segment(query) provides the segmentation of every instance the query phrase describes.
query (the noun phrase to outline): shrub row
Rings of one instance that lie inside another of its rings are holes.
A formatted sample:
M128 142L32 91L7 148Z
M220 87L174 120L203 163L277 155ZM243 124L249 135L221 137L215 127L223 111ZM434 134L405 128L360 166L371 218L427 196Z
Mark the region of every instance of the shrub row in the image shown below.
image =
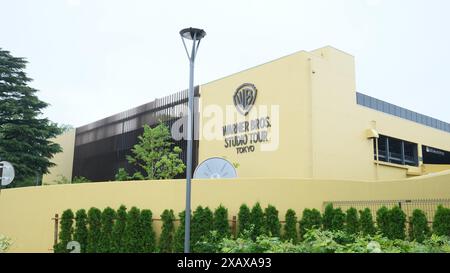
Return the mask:
M75 216L71 209L63 212L60 223L59 242L54 248L55 252L69 252L66 247L69 242L74 240L80 243L81 251L91 253L100 252L104 253L113 252L117 253L136 252L183 252L184 246L185 211L179 213L179 226L175 228L175 216L173 210L166 210L161 214L162 226L159 239L157 243L152 221L153 213L149 210L140 210L133 206L128 212L126 206L122 206L117 210L106 208L102 211L96 208L92 208L87 212L83 209L76 211ZM290 209L286 212L283 230L279 219L279 212L274 206L269 205L264 209L257 203L250 209L245 203L240 207L238 215L238 238L246 238L256 241L259 236L276 237L295 244L304 240L307 233L311 230L318 229L334 232L343 232L347 234L360 234L364 236L372 236L378 234L392 240L397 239L404 240L406 236L406 215L398 206L390 209L383 207L376 212L376 221L373 220L372 213L368 208L358 211L354 208L350 208L344 212L341 208L334 208L331 203L326 206L323 214L316 209L305 209L299 220L294 210ZM213 211L207 207L198 206L191 215L191 246L193 252L207 252L208 248L198 242L206 241L219 243L225 238L231 239L231 231L228 219L228 210L221 205ZM423 242L433 233L440 236L450 236L450 209L439 206L436 211L432 228L430 229L425 213L419 209L414 210L409 220L409 231L408 236L411 241Z

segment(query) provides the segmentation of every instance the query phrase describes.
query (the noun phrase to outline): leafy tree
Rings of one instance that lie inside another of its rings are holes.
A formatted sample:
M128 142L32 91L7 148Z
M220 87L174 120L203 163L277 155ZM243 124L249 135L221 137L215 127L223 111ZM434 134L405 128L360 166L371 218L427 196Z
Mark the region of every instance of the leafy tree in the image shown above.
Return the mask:
M175 234L175 240L174 251L177 253L183 253L184 251L185 230L185 211L183 211L178 214L179 216L179 224Z
M61 217L61 221L60 224L61 229L59 233L59 240L58 244L56 244L54 248L54 252L59 253L65 253L69 252L66 247L69 242L72 241L73 229L73 224L74 216L73 211L69 209L64 211Z
M159 248L160 252L167 253L172 253L174 249L174 234L175 228L174 224L175 218L173 210L169 210L165 209L161 215L162 223L163 221L161 232L159 243Z
M15 169L15 183L12 183L6 187L18 187L36 185L35 181L39 181L43 174L49 173L49 168L56 165L50 161L55 154L62 151L60 145L48 140L57 136L61 131L55 123L53 123L46 118L41 118L42 111L49 105L41 100L35 94L39 91L27 85L32 81L27 76L25 72L27 61L23 58L13 57L8 51L0 49L0 158L12 163Z
M265 230L268 235L272 237L276 237L280 238L280 230L281 226L278 215L278 211L274 206L270 205L268 205L268 206L265 210L264 216L265 224Z
M132 155L126 157L129 163L141 168L145 172L142 174L139 172L135 173L134 178L137 179L169 179L173 178L177 175L183 173L185 169L185 165L179 157L181 153L181 149L177 146L171 147L173 146L170 132L168 127L160 121L160 124L153 128L147 125L144 125L144 131L142 135L138 137L139 141L132 149Z
M137 207L132 207L129 211L127 215L127 220L125 230L125 252L130 253L137 253L142 252L142 239L141 228L140 211Z
M204 208L202 206L198 206L196 210L193 213L191 224L191 243L193 252L197 252L196 244L201 241L203 237L207 236L213 228L213 213L208 207Z
M251 226L250 219L250 211L249 207L245 204L242 204L240 207L238 215L238 224L239 236L242 236L244 232L245 231L250 229L250 224Z
M430 234L430 230L428 226L428 220L426 215L423 211L419 209L415 209L412 214L411 221L411 227L409 232L411 241L412 240L414 240L420 243L422 243Z
M85 253L88 239L87 216L86 212L84 209L80 209L76 212L75 217L75 223L74 240L80 243L80 251L81 253Z
M229 222L228 221L228 210L224 207L221 204L214 212L213 225L213 229L217 231L217 234L219 238L223 238L228 237L231 235Z
M259 236L265 234L264 213L258 201L252 208L250 215L250 222L253 227L251 237L254 241Z
M80 183L84 183L93 182L91 181L85 177L81 176L77 176L73 178L72 181L73 184Z
M332 222L334 217L334 213L335 211L332 203L330 203L326 205L323 215L323 226L324 230L331 230L332 228Z
M113 252L114 248L113 247L113 230L114 222L116 215L115 211L112 208L108 207L103 210L101 217L101 230L99 246L99 252L102 253L109 253Z
M441 205L439 205L435 213L433 224L433 232L437 235L446 236L450 236L450 209L446 208Z
M335 210L334 208L332 223L332 227L331 229L336 231L337 230L344 230L345 221L346 217L345 213L340 209L342 208L336 208Z
M126 207L123 205L121 206L120 206L116 213L116 220L114 224L112 233L113 235L113 251L111 252L118 253L122 253L126 252L125 235L126 224L127 218L127 211Z
M285 221L283 239L286 241L290 241L294 244L296 244L298 240L297 225L297 219L295 211L291 209L288 209L285 216Z
M369 208L365 208L365 209L360 211L360 224L361 232L365 235L374 235L375 233L375 229L372 214Z
M130 178L128 172L123 168L119 168L117 174L115 176L115 181L125 181L130 180Z
M351 234L355 234L359 232L360 230L360 223L358 217L358 212L355 208L351 207L346 212L346 222L345 229L347 233Z
M394 206L389 212L389 233L387 237L390 239L399 239L404 240L406 236L405 233L406 215L399 206Z
M93 207L89 209L88 214L88 219L87 217L89 229L88 230L88 242L86 248L86 252L89 253L97 253L101 251L100 248L101 229L102 230L101 224L102 212L97 208Z
M300 239L303 240L305 234L306 234L308 230L313 229L319 229L322 225L322 217L320 213L317 209L304 209L301 220L299 221L300 231ZM330 222L330 226L331 228L331 224Z
M156 235L153 228L153 223L152 214L151 210L145 209L141 211L141 233L140 231L142 238L142 252L147 253L151 253L155 252L156 248Z

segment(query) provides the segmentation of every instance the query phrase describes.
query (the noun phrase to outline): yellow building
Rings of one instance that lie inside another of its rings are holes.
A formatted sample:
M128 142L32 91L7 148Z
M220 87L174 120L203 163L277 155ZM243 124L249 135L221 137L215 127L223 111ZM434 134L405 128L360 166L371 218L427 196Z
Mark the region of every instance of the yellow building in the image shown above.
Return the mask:
M354 57L331 47L325 47L309 52L301 51L197 87L196 92L197 101L195 109L198 115L195 121L195 165L211 157L224 157L237 166L238 177L245 178L269 177L296 178L377 180L405 178L450 169L450 124L376 99L356 92ZM61 175L68 178L82 176L94 181L112 180L119 167L130 168L125 158L141 133L143 124L156 124L161 118L172 126L176 143L184 149L185 145L177 126L186 121L179 117L186 113L186 90L78 128L76 132L65 135L58 141L63 144L65 155L55 157L57 167L44 177L44 183L55 183Z

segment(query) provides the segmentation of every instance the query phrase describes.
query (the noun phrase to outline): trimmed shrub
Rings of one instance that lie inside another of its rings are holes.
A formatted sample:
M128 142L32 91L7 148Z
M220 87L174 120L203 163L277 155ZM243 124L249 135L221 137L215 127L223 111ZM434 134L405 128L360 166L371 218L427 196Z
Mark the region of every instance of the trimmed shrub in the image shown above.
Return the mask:
M72 242L73 229L73 225L74 215L71 209L67 209L69 210L66 210L62 213L60 225L61 229L59 233L59 242L54 247L54 252L59 253L67 253L70 251L68 250L67 249L67 245L71 240Z
M117 211L116 216L116 220L113 226L113 232L112 230L113 238L113 247L112 252L115 253L122 253L126 252L125 236L125 232L127 216L127 208L123 205L122 204Z
M250 211L249 207L245 204L242 204L240 207L238 215L238 223L239 237L243 235L244 231L249 230L250 228L251 223L250 222Z
M74 240L80 243L80 252L85 254L86 250L87 242L88 238L87 217L87 212L83 209L81 209L76 212L75 217L75 224L74 237L73 235Z
M365 208L365 209L360 211L360 226L361 232L365 235L374 235L376 230L374 224L372 214L369 208Z
M213 213L208 207L204 208L202 206L198 206L194 212L192 217L191 228L191 246L193 252L197 252L196 244L201 241L203 237L208 235L213 228Z
M127 215L127 219L126 223L124 239L125 247L125 253L137 253L142 251L142 237L141 230L140 211L137 207L132 207L129 211Z
M254 241L259 236L265 234L264 225L264 213L261 207L259 202L257 202L252 208L250 215L250 222L253 227L251 237Z
M174 250L174 233L175 229L174 222L175 218L173 210L169 210L165 209L161 215L162 223L163 221L159 243L159 251L165 253L172 253Z
M434 233L441 236L450 236L450 209L446 208L441 205L439 205L435 213L433 224L433 233Z
M180 220L175 234L174 243L174 251L177 253L183 253L184 251L185 230L185 211L183 211L178 214Z
M332 229L332 225L335 209L334 211L333 205L334 204L330 203L326 205L323 215L323 229L326 230L330 230Z
M214 212L213 225L213 229L217 231L217 235L219 238L223 238L228 237L231 235L229 222L228 221L228 210L224 207L221 204Z
M89 209L88 214L88 242L86 248L86 252L89 253L96 253L100 252L100 248L101 228L101 218L102 212L97 208L93 207Z
M345 213L343 212L341 208L338 208L334 209L331 227L331 230L335 231L338 230L344 230L344 226L346 217Z
M346 212L346 222L345 229L347 233L351 234L355 234L359 233L360 229L360 223L358 217L358 212L355 208L351 207Z
M316 209L304 209L301 220L299 221L300 229L300 240L303 240L304 236L308 230L321 228L322 224L322 217L320 213L321 212Z
M265 227L264 228L266 232L267 235L272 237L276 237L280 238L280 231L281 225L279 220L278 211L274 206L270 205L268 205L264 212Z
M101 217L101 233L98 252L103 253L109 253L113 252L113 228L115 217L116 217L115 212L112 208L108 207L103 210Z
M399 206L394 206L389 212L389 233L387 237L391 239L399 239L404 240L406 236L405 234L406 222L406 215Z
M388 237L389 231L389 209L384 206L377 210L376 215L376 221L378 229L381 233L383 235L387 237Z
M294 244L296 244L298 240L297 225L297 219L295 211L291 209L288 209L285 215L285 223L284 227L283 240L285 241L289 241Z
M144 253L151 253L155 252L156 248L156 235L153 229L152 214L151 210L145 209L141 211L140 220L140 231L142 243L142 247L141 251Z
M427 238L428 238L430 234L430 230L428 226L428 220L426 215L423 211L419 209L415 209L412 214L411 220L410 221L410 225L409 236L411 240L414 240L421 243Z

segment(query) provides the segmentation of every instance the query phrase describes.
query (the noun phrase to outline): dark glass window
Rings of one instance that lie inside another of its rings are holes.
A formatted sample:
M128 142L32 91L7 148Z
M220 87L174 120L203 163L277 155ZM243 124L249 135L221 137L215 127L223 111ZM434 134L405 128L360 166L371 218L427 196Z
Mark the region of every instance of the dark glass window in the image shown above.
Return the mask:
M382 135L380 135L378 139L378 157L379 161L382 161L397 164L403 165L418 166L417 144L402 140ZM374 140L374 159L377 160L376 149L376 143Z
M422 148L423 160L424 164L442 164L446 165L450 164L450 152L448 151L443 150L423 145Z

